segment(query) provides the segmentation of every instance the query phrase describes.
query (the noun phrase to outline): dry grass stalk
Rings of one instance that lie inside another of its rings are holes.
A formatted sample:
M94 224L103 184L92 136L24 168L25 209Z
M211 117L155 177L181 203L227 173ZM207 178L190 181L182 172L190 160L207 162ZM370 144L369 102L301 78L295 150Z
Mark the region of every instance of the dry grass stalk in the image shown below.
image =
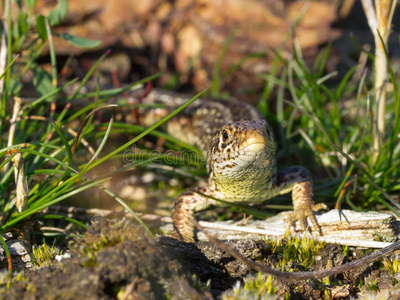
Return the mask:
M387 48L387 42L390 34L393 15L395 9L396 1L392 0L375 0L375 8L372 0L362 0L363 7L368 21L369 26L374 36L375 48L375 98L376 100L374 120L374 139L373 143L374 159L376 159L382 145L382 141L385 133L385 117L386 95L386 89L384 84L387 76L387 63L384 48ZM380 33L383 43L382 43L379 35Z
M24 165L22 155L22 153L16 153L16 155L12 158L13 166L14 164L14 169L16 188L16 205L18 212L22 212L28 208L28 198L29 192L27 183L26 178L24 172Z
M22 153L16 153L12 160L14 167L15 180L16 188L16 206L19 213L29 208L28 207L28 202L29 190L26 179L24 171L24 164L23 160ZM21 230L22 230L27 249L30 253L32 243L33 231L32 224L28 222L28 223L22 226Z
M0 53L0 75L3 74L6 68L7 62L7 55L8 47L7 42L8 28L7 23L8 25L8 13L7 15L8 9L9 1L4 1L4 8L2 20L1 24L2 28L1 38ZM4 86L4 77L0 79L0 97L3 92ZM0 104L0 109L1 107L1 102Z
M19 112L20 112L22 100L18 97L14 97L14 103L13 114L10 123L10 127L8 136L7 147L9 147L13 145L14 138L15 134L16 124ZM4 167L3 172L5 175L9 169L10 165L8 162Z

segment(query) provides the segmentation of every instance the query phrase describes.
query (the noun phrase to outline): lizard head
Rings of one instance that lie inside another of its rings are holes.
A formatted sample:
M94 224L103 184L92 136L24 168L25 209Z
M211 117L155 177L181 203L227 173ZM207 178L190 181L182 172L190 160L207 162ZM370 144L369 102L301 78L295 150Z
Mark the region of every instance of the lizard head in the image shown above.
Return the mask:
M215 134L210 143L209 149L207 153L207 164L210 175L210 183L223 192L227 189L235 190L245 182L249 186L265 185L269 182L276 165L275 155L276 145L270 128L265 120L247 120L229 123L221 127Z

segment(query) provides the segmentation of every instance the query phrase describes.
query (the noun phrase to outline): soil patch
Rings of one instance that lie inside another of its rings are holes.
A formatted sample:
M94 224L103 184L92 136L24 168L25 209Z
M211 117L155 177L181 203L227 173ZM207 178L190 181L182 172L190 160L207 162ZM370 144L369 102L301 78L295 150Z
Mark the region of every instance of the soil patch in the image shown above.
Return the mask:
M71 257L48 267L30 271L27 275L14 277L9 287L4 283L1 289L1 299L180 299L209 299L216 298L235 299L232 294L223 295L239 283L246 282L257 274L210 242L186 243L164 236L154 239L150 238L142 228L125 221L112 221L102 218L96 218L83 237L75 241L70 250ZM280 298L303 299L343 298L358 297L374 291L382 291L393 287L399 279L397 273L389 267L398 256L393 255L384 262L378 261L369 266L320 280L310 280L291 284L276 280L271 281L276 289L275 295ZM227 243L243 254L261 264L284 271L310 271L344 264L368 254L369 250L350 249L335 245L327 245L314 257L314 261L307 269L300 260L294 259L282 266L282 253L276 251L276 242L244 240Z

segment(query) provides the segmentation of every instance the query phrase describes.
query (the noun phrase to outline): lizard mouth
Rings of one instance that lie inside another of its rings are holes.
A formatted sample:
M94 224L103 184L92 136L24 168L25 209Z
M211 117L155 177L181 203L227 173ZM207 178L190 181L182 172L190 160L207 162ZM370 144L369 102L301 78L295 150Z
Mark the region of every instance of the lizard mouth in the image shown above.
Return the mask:
M247 138L243 143L243 147L247 153L247 151L252 152L260 152L264 151L267 147L268 146L268 142L266 136L256 131L253 131Z

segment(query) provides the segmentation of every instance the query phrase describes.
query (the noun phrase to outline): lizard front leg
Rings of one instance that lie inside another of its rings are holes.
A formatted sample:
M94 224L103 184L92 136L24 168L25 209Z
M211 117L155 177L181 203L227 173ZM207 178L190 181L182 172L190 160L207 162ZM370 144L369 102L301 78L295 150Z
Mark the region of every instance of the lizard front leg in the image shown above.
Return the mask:
M173 223L174 231L172 237L187 242L195 242L194 233L194 226L192 222L194 219L194 212L202 210L213 204L214 201L195 192L191 191L187 191L182 194L176 199L173 214ZM195 188L194 190L204 194L211 194L209 188L200 187L202 188Z
M314 226L318 231L321 236L322 234L321 229L315 218L314 212L324 209L327 210L328 208L324 203L315 204L313 200L313 186L311 174L306 168L299 166L293 166L283 170L278 173L276 185L277 191L280 194L285 194L291 191L292 193L292 198L294 209L293 213L286 217L289 227L295 227L295 222L299 219L302 230L308 230L307 217L309 217Z

